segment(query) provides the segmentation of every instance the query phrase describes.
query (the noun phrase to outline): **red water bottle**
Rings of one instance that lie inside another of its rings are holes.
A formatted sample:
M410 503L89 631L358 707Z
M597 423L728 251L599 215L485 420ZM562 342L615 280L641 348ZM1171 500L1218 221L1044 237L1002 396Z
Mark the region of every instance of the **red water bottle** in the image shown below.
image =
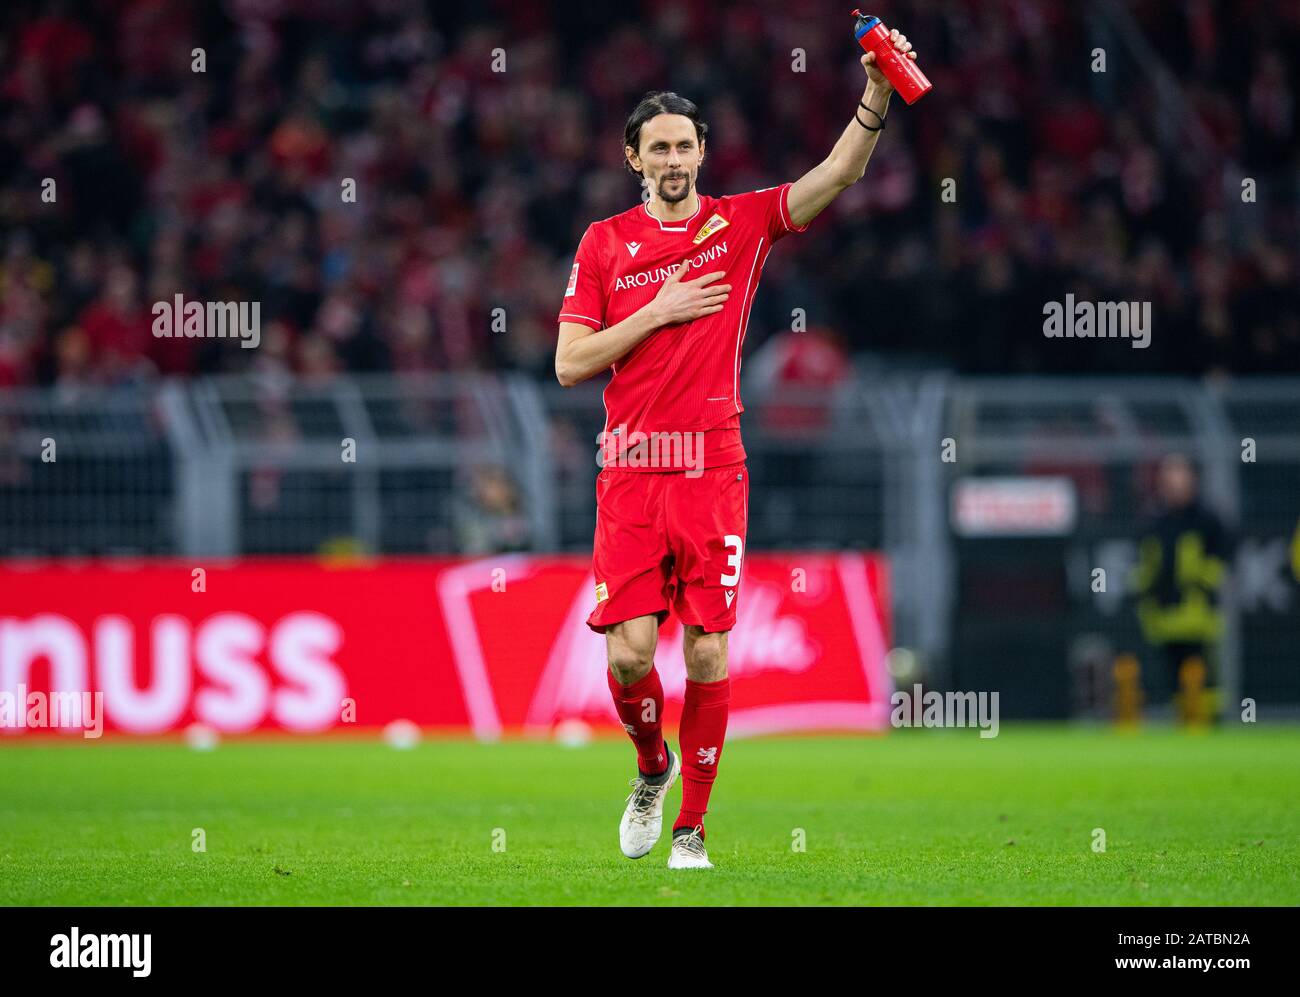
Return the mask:
M855 25L855 36L864 51L875 53L875 64L909 106L932 89L932 84L912 59L897 50L890 39L889 31L877 17L864 15L855 9L852 14L858 19Z

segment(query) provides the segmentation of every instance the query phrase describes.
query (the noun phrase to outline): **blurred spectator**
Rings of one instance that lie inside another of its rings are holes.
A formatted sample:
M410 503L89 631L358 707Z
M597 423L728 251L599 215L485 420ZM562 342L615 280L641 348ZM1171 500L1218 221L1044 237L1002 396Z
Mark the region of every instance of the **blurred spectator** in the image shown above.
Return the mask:
M516 368L550 379L554 311L580 234L590 221L625 210L640 194L620 164L623 120L644 90L669 84L699 102L712 126L702 189L716 195L792 180L820 161L848 121L862 83L848 20L806 0L765 4L650 0L610 6L355 0L320 5L296 3L8 0L0 17L0 225L10 236L0 267L0 384L95 382L266 366L236 344L151 339L146 319L155 300L257 300L279 332L273 364L322 378L337 371ZM1256 0L1126 4L1179 85L1189 119L1175 121L1150 82L1113 53L1111 72L1089 72L1094 10L1062 0L899 0L888 13L914 40L936 90L914 109L897 102L868 176L819 218L796 252L774 258L753 309L751 350L801 306L837 333L847 349L983 371L1272 371L1300 369L1296 77L1300 9ZM1042 304L1068 293L1153 302L1155 339L1149 351L1083 349L1039 336ZM791 47L805 50L805 72L791 72ZM193 48L204 48L205 71L193 71ZM495 49L505 49L505 72L494 71Z
M759 411L759 422L765 434L774 437L793 440L821 439L831 423L839 386L849 381L851 374L849 359L842 346L828 329L814 327L802 332L785 331L774 335L744 364L745 384L759 387L761 395L768 400Z
M1218 711L1203 704L1204 692L1213 687L1217 645L1222 633L1223 621L1219 603L1229 549L1224 527L1218 516L1200 501L1197 475L1189 459L1176 453L1165 458L1159 469L1158 487L1162 510L1144 531L1139 546L1139 561L1135 569L1135 587L1139 596L1138 615L1144 639L1162 658L1174 690L1180 719L1188 723L1206 719Z
M457 549L462 553L482 554L529 550L530 544L530 528L517 487L503 468L492 466L481 466L474 469L467 498L457 500L456 530L458 537Z

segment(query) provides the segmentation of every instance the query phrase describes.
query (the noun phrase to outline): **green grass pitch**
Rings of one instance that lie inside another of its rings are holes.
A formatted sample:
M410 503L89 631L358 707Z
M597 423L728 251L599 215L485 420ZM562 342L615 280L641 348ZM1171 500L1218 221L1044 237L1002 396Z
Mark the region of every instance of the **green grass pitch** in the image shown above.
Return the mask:
M0 905L558 904L941 904L1296 905L1300 899L1300 728L1258 727L1190 734L1161 729L1125 735L1106 730L1005 724L996 739L980 740L976 731L899 731L888 736L733 739L726 749L708 820L711 871L667 871L667 833L648 857L630 862L618 852L617 825L635 760L629 742L608 737L576 750L548 742L431 739L405 752L365 738L228 740L211 752L196 752L175 741L30 742L0 744ZM680 786L670 793L666 827L680 802ZM1095 827L1105 830L1105 852L1093 850ZM206 835L206 852L191 847L196 827ZM807 849L794 849L800 828Z

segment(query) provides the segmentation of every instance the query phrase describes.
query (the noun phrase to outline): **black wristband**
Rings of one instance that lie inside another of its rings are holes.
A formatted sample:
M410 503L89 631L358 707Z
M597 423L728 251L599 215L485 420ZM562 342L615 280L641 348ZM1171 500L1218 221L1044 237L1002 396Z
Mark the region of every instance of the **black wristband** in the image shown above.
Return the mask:
M868 128L868 130L879 130L885 128L885 117L873 109L868 107L859 100L859 107L875 115L880 122L879 127L874 129ZM857 113L855 110L855 118L857 117Z
M872 127L862 122L856 111L855 112L855 121L866 130L870 132L877 132L882 130L883 126L876 127Z
M857 110L854 110L853 115L853 120L857 122L868 131L879 131L884 125L877 127L872 127L860 118L859 119Z

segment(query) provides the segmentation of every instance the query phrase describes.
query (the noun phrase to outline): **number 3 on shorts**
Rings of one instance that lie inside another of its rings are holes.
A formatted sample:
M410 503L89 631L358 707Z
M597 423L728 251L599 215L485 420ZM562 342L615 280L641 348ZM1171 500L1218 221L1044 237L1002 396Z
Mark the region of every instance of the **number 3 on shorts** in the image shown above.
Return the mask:
M724 573L720 580L721 584L726 587L735 586L739 581L744 544L742 538L736 535L725 535L724 540L724 547L730 550L734 545L735 551L727 557L727 565L734 568L734 573Z

